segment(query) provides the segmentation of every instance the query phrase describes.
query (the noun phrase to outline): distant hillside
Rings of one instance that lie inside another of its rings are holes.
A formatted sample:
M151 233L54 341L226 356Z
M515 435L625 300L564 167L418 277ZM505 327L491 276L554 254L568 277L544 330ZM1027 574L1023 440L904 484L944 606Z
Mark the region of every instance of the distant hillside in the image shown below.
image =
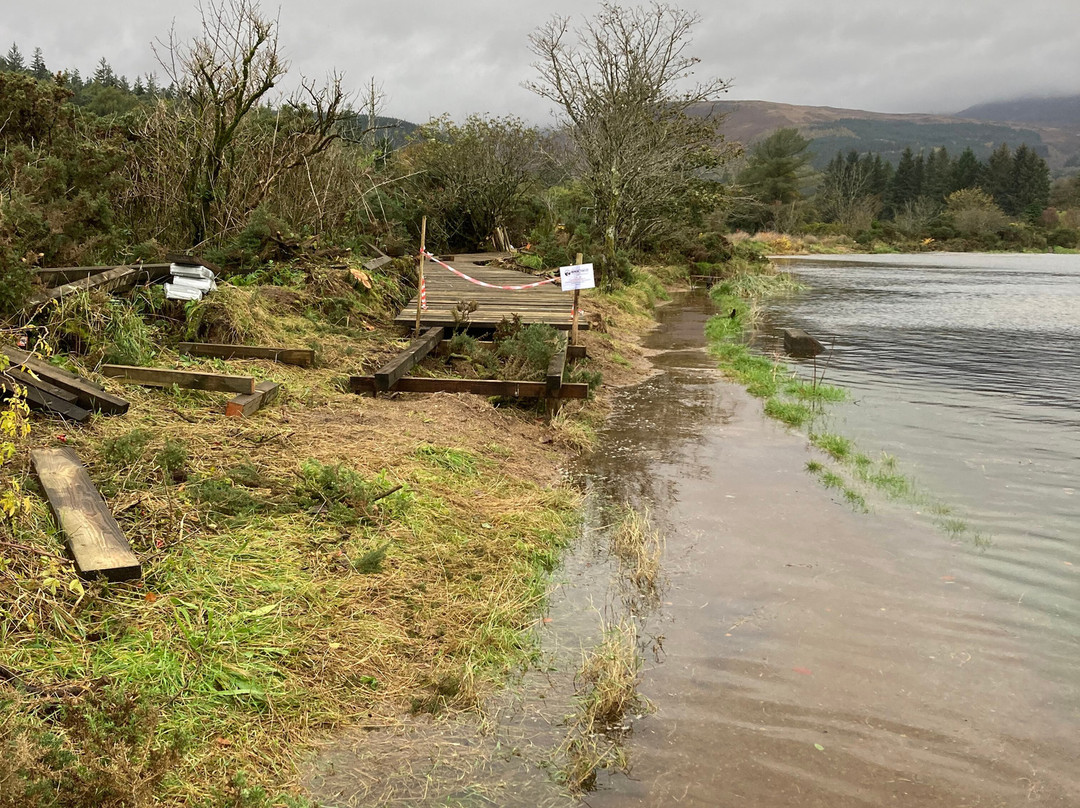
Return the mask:
M1067 128L1080 129L1080 95L1063 97L1029 98L975 105L957 113L954 117L985 121L1005 122Z
M946 115L879 113L841 108L800 106L760 101L725 101L717 104L717 110L728 115L722 129L729 140L750 145L779 128L794 127L811 140L815 167L823 169L838 151L876 152L895 163L904 149L925 150L944 145L954 157L969 146L982 160L1003 141L1013 147L1026 143L1044 157L1055 174L1064 174L1069 166L1080 165L1080 125L1053 127L1032 123L992 122Z

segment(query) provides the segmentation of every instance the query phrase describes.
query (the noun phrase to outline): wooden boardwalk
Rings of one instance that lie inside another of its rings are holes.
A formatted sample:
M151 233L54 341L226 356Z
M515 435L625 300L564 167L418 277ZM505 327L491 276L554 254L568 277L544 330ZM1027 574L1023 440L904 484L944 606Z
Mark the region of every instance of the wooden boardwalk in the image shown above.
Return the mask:
M429 260L425 265L428 310L421 312L421 330L437 327L452 328L457 325L452 312L462 302L476 301L478 307L469 317L468 328L476 330L492 330L504 319L519 315L524 323L545 322L560 330L571 329L573 294L562 291L558 283L517 291L493 289L470 283ZM506 254L462 254L445 263L478 280L501 286L519 286L541 280L538 276L479 264L506 256ZM415 324L417 300L415 296L395 319L395 324L412 328ZM579 330L588 329L587 320L579 316Z

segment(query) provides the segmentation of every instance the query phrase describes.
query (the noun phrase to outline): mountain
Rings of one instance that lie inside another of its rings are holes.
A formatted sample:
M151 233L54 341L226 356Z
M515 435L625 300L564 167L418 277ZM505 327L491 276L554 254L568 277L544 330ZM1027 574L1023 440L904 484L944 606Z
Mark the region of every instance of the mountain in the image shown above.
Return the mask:
M727 116L721 128L727 139L748 146L779 128L794 127L810 140L814 166L822 170L838 151L877 152L895 164L906 146L916 151L945 146L954 157L969 146L980 159L985 159L995 147L1004 142L1014 148L1025 143L1046 159L1053 173L1059 175L1080 164L1080 123L1051 126L1038 122L983 120L965 115L904 114L884 113L829 107L802 106L750 100L717 102L715 109ZM1059 115L1069 116L1067 110Z
M1080 95L1060 97L1033 97L975 105L957 113L955 117L977 120L1039 125L1049 127L1080 129Z

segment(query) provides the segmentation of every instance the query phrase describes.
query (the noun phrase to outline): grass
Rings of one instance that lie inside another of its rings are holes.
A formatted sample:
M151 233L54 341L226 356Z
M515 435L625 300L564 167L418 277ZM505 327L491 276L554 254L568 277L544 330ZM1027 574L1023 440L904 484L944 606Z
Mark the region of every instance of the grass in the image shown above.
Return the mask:
M641 668L636 629L633 623L621 622L608 628L600 645L584 655L578 676L579 688L576 711L568 720L568 733L557 754L564 783L572 793L579 794L594 788L597 770L608 768L628 771L629 761L620 739L625 730L621 722L630 711L644 712L652 708L638 692Z
M666 543L660 532L651 526L647 510L639 511L627 504L621 518L611 534L611 547L613 553L623 566L627 578L641 593L654 597L658 595L660 587L661 562Z
M298 770L314 739L361 715L368 723L391 724L412 704L430 712L470 708L536 653L533 618L546 597L550 574L578 524L579 494L561 483L554 453L540 442L547 432L529 413L462 397L426 397L404 402L363 399L337 389L337 378L379 366L398 346L386 333L364 328L364 322L393 314L394 305L335 283L328 270L317 273L319 288L233 287L190 314L184 333L156 339L154 363L243 372L284 383L281 401L249 419L224 419L219 412L227 397L189 391L124 388L132 410L122 418L95 418L85 428L62 430L104 495L143 564L143 580L119 584L81 582L56 551L63 543L21 456L3 468L35 495L31 511L0 523L0 541L34 549L0 554L0 659L20 685L0 684L0 807L295 805ZM174 355L167 346L189 332L201 339L256 336L279 345L317 345L320 367L304 370L258 360L221 362ZM560 445L590 441L589 427L577 427L566 407L556 434ZM316 309L324 288L349 301L330 328ZM57 423L36 419L28 447L56 445ZM93 378L93 369L67 358L70 368Z

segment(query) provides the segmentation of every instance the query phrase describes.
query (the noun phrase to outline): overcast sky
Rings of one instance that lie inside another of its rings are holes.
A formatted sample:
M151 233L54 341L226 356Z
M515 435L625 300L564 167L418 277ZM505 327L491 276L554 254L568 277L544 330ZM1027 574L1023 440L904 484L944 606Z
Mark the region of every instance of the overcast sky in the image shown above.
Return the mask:
M689 0L680 4L703 17L695 32L692 52L700 57L699 76L719 76L734 82L727 97L894 112L952 112L980 102L1021 96L1080 93L1080 2L1073 0L754 0L741 3ZM374 76L387 94L386 113L419 122L445 112L459 119L470 113L516 114L541 125L551 121L548 106L520 86L534 75L527 35L556 12L580 17L598 8L594 2L494 0L383 0L374 3L339 0L285 0L262 3L263 12L280 18L280 42L293 67L290 86L300 75L321 76L333 67L344 72L348 85L359 90ZM173 23L183 39L196 34L199 17L195 3L187 0L0 0L0 38L18 43L28 62L34 46L42 47L49 68L78 67L86 77L103 55L118 73L130 77L157 69L150 42L165 37Z

